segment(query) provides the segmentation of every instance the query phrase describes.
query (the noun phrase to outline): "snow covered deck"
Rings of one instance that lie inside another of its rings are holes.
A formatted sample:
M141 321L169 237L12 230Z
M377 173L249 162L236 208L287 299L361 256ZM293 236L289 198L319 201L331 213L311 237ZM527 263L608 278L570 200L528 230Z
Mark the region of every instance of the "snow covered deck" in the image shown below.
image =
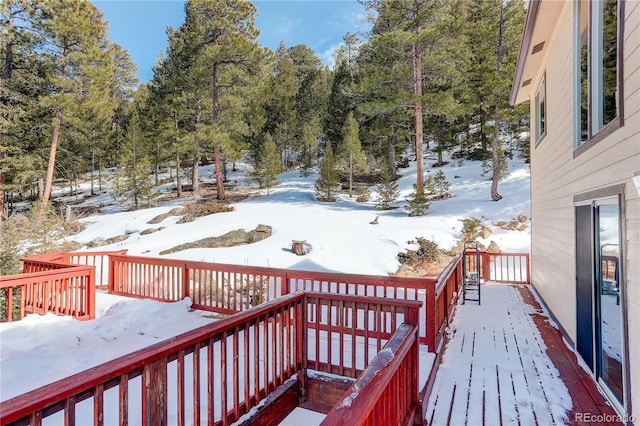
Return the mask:
M600 416L610 424L620 424L608 421L615 418L615 413L599 392L594 381L577 363L575 355L565 344L559 331L550 322L528 286L489 284L482 287L482 306L472 301L458 307L449 328L448 337L426 412L427 423L435 425L498 424L546 425L583 424L582 419Z

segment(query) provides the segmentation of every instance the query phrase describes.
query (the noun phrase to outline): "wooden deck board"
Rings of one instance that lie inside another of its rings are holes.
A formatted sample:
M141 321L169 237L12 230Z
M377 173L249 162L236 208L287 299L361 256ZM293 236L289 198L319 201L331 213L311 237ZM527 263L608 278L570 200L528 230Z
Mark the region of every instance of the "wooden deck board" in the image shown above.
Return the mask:
M464 314L458 322L456 313L426 412L426 422L433 425L553 425L576 424L576 413L605 414L616 414L598 390L592 378L577 363L574 354L566 347L558 330L550 323L527 286L493 285L501 294L494 293L492 297L483 297L483 307L469 301L458 307ZM550 381L556 385L549 386Z

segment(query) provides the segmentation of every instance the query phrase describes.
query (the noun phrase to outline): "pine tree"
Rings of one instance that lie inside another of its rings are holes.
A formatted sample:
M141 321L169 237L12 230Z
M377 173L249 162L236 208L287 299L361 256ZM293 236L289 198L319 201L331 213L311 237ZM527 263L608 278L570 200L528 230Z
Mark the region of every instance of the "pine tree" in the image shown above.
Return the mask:
M355 101L352 99L354 90L353 76L349 70L347 62L344 57L339 57L336 62L331 88L327 103L327 113L323 125L323 131L328 142L337 146L342 140L342 130L348 113L355 109Z
M417 165L416 179L417 193L424 195L423 151L424 135L423 118L425 114L438 114L448 116L459 115L459 105L454 96L455 80L450 77L457 75L458 60L464 57L457 48L460 39L457 27L453 24L457 15L458 2L436 2L429 0L416 0L412 2L394 1L373 1L368 3L377 13L372 31L373 35L370 42L374 49L390 52L396 60L387 66L396 67L400 70L399 76L404 79L403 90L405 105L411 105L413 113L413 135Z
M295 109L295 98L298 91L299 83L294 65L289 57L285 44L281 42L276 54L276 61L269 85L269 99L266 106L267 118L265 131L274 135L282 163L282 170L289 170L294 156L294 145L297 123L297 115Z
M53 182L57 153L61 135L64 131L63 123L71 122L81 108L82 102L81 97L93 83L93 79L87 77L106 71L105 64L110 64L108 56L104 50L107 24L103 19L103 15L92 3L78 0L52 0L47 3L51 13L50 18L43 27L43 33L52 61L51 87L55 89L50 96L42 98L42 106L49 108L53 111L53 125L49 157L42 203L48 202Z
M143 140L139 120L139 115L135 108L127 126L126 140L122 147L123 173L118 176L117 190L116 193L117 197L124 200L132 200L135 210L140 207L149 203L153 197L153 183L150 172L151 166L148 156L144 150Z
M409 216L422 216L426 215L428 211L430 206L430 202L424 190L424 188L414 184L414 192L412 192L407 200L408 204L404 207L407 211Z
M309 171L313 166L317 158L318 139L314 132L314 126L311 124L304 124L302 131L302 139L301 150L299 158L301 165L302 176L306 177L309 175Z
M185 6L185 23L173 33L174 42L168 60L174 63L172 77L177 79L180 73L191 82L186 102L190 107L191 114L189 131L199 130L200 135L208 138L203 143L213 147L216 178L217 199L225 199L223 181L225 172L222 158L224 149L231 144L241 143L248 126L242 120L250 98L247 93L255 87L255 80L266 54L266 50L261 48L257 40L259 32L254 25L257 10L253 3L241 0L228 0L223 2L214 0L188 0ZM195 162L198 155L197 151L192 153ZM205 132L204 126L210 127Z
M317 199L321 201L334 202L337 200L337 194L340 181L336 166L332 148L330 143L327 143L325 150L324 157L320 162L319 171L320 176L315 183L315 191Z
M341 143L339 146L339 153L340 163L343 164L347 171L349 178L349 196L351 197L353 193L353 174L364 169L366 165L365 157L363 152L358 134L358 124L354 117L352 112L349 112L345 121L343 128L343 138Z
M501 130L506 119L516 122L526 114L522 109L513 109L508 106L508 98L511 90L512 76L515 71L517 56L525 14L525 8L522 0L510 0L498 2L469 2L468 22L465 26L468 40L470 61L467 72L469 103L475 107L474 116L478 117L483 150L487 150L487 140L491 137L491 172L492 178L491 199L497 201L503 197L498 192L498 184L503 177L503 155L500 137ZM484 130L488 121L493 121L492 128Z
M379 210L388 210L392 208L392 204L398 200L400 193L397 181L392 180L389 173L385 171L382 182L377 186L377 203L375 208Z
M278 176L281 170L280 158L278 154L277 147L274 140L270 134L266 134L259 158L259 162L256 166L256 174L260 187L267 189L267 194L269 194L269 190L278 183Z
M451 197L449 190L451 184L447 181L445 173L440 169L436 174L433 179L434 188L437 194L439 199L447 199Z

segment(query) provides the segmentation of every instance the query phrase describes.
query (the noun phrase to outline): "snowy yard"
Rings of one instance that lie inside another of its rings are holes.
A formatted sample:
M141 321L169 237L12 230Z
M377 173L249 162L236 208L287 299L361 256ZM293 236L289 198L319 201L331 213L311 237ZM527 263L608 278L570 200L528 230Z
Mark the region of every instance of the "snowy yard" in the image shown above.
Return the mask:
M428 216L409 218L402 207L415 181L415 164L404 170L399 184L402 195L395 210L379 211L375 209L375 187L371 187L373 201L361 203L342 195L337 203L320 203L314 199L313 186L316 174L304 179L295 172L280 175L280 183L268 196L252 197L234 204L234 211L201 217L192 222L177 224L178 217L169 217L158 225L148 225L149 220L193 199L172 200L154 208L126 212L115 206L107 207L105 213L81 219L87 228L70 239L85 244L95 239L127 234L127 240L99 248L103 250L127 249L131 255L159 256L159 252L180 244L238 229L252 230L260 223L273 228L272 236L255 244L219 249L192 249L171 254L172 258L255 266L376 275L387 275L396 271L399 265L397 254L415 246L406 242L417 237L432 239L442 248L452 248L461 238L461 219L476 218L493 231L491 235L479 241L486 246L493 240L505 251L529 252L530 231L507 230L495 225L499 221L509 221L521 216L530 217L528 164L512 161L509 176L501 183L500 190L504 200L492 202L489 197L490 182L480 177L482 167L480 162L467 161L463 166L453 162L440 169L427 168L429 174L443 169L451 186L452 199L432 202ZM30 315L21 322L0 324L1 357L0 372L0 400L6 400L35 388L211 322L197 313L189 311L190 300L168 304L143 300L134 300L103 294L98 297L98 315L94 321L80 322L64 317ZM297 256L290 251L291 240L305 240L311 249L307 256ZM434 356L421 351L421 364L420 383L424 383ZM461 335L465 321L471 326L481 325L486 319L465 320L464 311L474 307L466 306L454 324ZM109 197L106 193L86 200L85 205L109 204ZM243 174L230 175L233 184L243 185ZM303 411L297 410L292 424L300 424L300 416L306 419ZM159 226L165 227L156 233L142 234L145 229ZM547 384L552 388L559 387L550 372ZM201 168L204 176L212 176L210 166ZM564 400L553 418L560 419ZM531 334L531 329L518 329L516 333ZM444 388L433 395L452 391ZM496 304L510 303L497 298ZM491 318L501 309L493 309ZM377 224L370 223L377 217Z

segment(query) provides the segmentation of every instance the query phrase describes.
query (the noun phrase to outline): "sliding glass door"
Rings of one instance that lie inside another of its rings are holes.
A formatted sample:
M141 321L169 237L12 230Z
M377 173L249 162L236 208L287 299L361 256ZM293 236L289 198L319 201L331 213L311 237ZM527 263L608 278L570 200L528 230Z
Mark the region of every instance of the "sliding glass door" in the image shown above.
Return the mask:
M624 287L622 270L622 252L621 211L619 197L613 197L594 201L575 207L576 239L576 318L577 332L576 349L614 404L618 405L622 412L625 404L625 333L623 303Z

